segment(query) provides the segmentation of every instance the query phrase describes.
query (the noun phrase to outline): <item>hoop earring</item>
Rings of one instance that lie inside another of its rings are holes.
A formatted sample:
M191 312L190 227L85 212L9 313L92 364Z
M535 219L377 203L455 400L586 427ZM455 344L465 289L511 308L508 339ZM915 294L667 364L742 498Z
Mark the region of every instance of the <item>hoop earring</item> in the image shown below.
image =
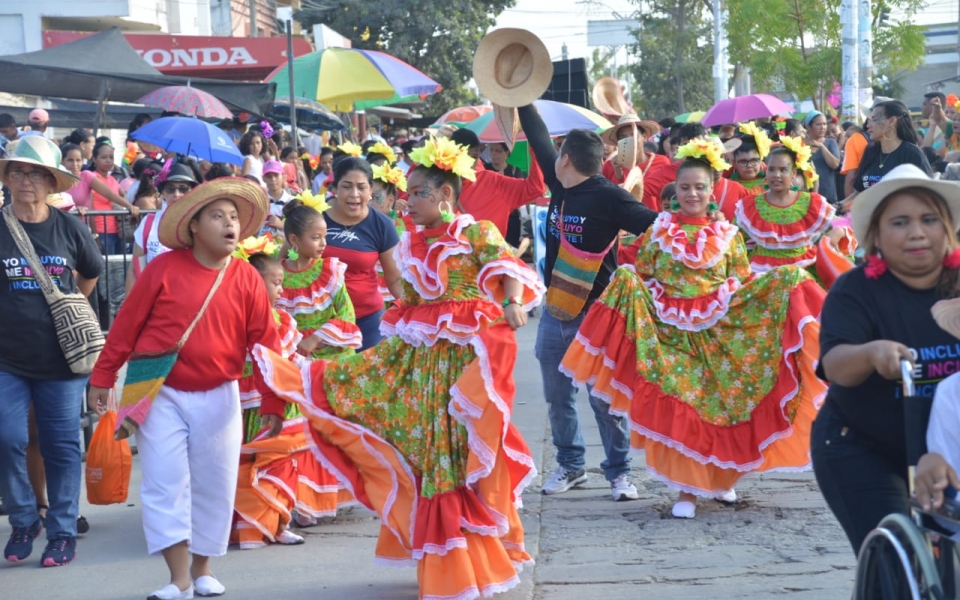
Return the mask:
M443 200L439 203L440 207L440 211L442 220L446 223L450 223L454 220L455 216L452 205L449 201ZM446 203L446 208L443 207Z

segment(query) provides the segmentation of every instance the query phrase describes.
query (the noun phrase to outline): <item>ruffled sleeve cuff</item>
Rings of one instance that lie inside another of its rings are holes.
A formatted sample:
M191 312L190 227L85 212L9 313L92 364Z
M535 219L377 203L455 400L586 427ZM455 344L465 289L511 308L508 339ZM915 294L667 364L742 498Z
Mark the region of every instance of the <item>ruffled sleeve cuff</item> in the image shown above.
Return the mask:
M528 311L540 304L546 289L536 273L520 260L512 257L504 257L487 263L481 270L478 277L478 286L493 302L500 304L505 300L506 296L502 282L504 277L510 277L519 281L524 286L521 299L524 311Z
M325 344L329 346L359 349L362 345L362 335L359 329L355 324L339 319L331 319L312 334L319 339Z

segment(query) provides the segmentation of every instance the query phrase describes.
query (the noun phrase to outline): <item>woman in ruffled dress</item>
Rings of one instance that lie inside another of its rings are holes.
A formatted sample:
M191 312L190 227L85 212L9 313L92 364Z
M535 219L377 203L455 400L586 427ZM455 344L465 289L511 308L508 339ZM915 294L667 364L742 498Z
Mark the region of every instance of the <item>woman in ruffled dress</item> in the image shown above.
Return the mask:
M633 448L645 451L648 472L681 494L671 513L678 518L694 518L697 496L734 501L733 485L747 472L809 469L809 431L826 386L814 375L823 289L800 267L785 266L761 276L752 276L743 239L734 224L709 219L714 172L727 168L720 145L698 139L677 151L685 159L678 169L676 213L663 212L643 237L635 265L618 269L609 287L590 310L560 367L577 382L594 384L593 394L610 402L610 412L629 418Z
M806 268L828 288L839 275L855 267L851 259L856 249L856 241L850 228L835 221L836 209L819 193L797 190L792 184L799 174L804 178L807 189L812 188L817 176L811 162L811 149L797 137L781 136L781 145L773 149L767 157L765 181L768 189L759 195L746 197L739 201L736 210L736 224L745 237L751 269L754 273L764 273L779 266L793 264Z
M409 176L409 215L421 230L405 232L395 254L403 274L404 305L392 308L383 318L384 341L360 355L336 361L317 361L302 371L266 349L255 351L255 358L270 371L269 383L285 400L298 402L309 421L311 442L321 460L347 482L358 500L379 513L382 523L376 551L377 561L390 565L417 564L421 598L470 600L508 590L519 583L518 571L532 560L523 545L523 531L517 510L523 490L536 473L530 450L510 420L514 393L513 372L517 348L513 330L526 324L526 311L537 304L545 290L534 272L516 258L491 222L476 222L468 215L452 215L462 178L473 178L472 160L464 149L443 138L429 141L410 157L420 164ZM263 411L275 432L283 407L263 404Z

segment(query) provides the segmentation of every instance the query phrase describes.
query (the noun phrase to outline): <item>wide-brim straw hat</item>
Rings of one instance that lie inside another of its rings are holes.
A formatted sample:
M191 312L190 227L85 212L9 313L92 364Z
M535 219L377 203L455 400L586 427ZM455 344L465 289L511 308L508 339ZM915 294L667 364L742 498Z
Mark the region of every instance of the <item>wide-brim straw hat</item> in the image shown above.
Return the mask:
M944 199L951 215L954 227L960 224L960 188L956 182L933 180L924 171L912 164L904 164L894 168L879 181L856 196L850 216L851 223L855 236L860 243L865 242L870 222L874 212L883 200L893 194L907 188L921 188L931 191Z
M169 248L176 249L193 247L193 239L189 228L191 220L206 206L218 200L224 199L231 200L238 210L240 229L237 240L241 240L256 234L263 225L269 210L269 202L265 192L261 186L243 177L229 177L217 179L201 184L172 204L168 205L160 221L158 234L160 243Z
M481 40L474 57L473 76L481 93L494 103L504 107L518 107L530 104L537 99L549 88L553 75L553 65L547 48L535 34L524 29L505 28L492 31Z
M67 191L73 187L79 182L79 178L66 171L60 169L61 153L58 147L54 143L42 136L36 135L21 137L8 158L0 160L0 180L8 187L12 187L7 180L6 172L9 165L15 163L44 168L54 178L56 182L51 194Z
M645 138L649 138L660 132L661 128L659 124L654 121L644 120L635 114L627 114L620 117L617 124L601 133L601 137L607 144L614 145L618 144L617 133L620 129L636 123L637 130L641 132Z
M637 149L636 138L630 136L617 141L617 152L612 161L614 165L626 170L633 169L637 164Z
M630 169L626 175L624 182L621 186L633 195L638 201L642 201L644 186L644 179L642 170L639 166L635 166Z
M939 301L931 308L931 312L938 326L955 337L960 339L960 298L954 298Z

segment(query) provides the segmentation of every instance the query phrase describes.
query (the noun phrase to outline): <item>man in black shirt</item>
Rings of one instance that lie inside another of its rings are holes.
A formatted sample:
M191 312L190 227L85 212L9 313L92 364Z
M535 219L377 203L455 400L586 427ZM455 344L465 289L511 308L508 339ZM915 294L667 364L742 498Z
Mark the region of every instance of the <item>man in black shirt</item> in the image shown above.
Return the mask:
M548 295L548 308L541 316L535 352L540 364L558 466L542 488L544 494L560 494L587 480L585 473L585 447L576 407L575 390L571 379L559 371L560 364L590 305L604 290L617 266L618 237L621 228L640 236L653 222L657 214L639 202L628 192L600 175L603 157L603 142L595 132L574 129L567 135L558 155L545 125L532 104L518 108L519 120L551 193L547 222L545 280L549 291L552 283L567 292L573 290L569 273L578 273L582 277L592 277L581 269L565 269L564 279L553 276L561 250L561 231L566 240L563 244L566 256L606 253L592 279L579 288L583 304L578 314L565 321L550 313L559 314ZM630 500L639 497L636 488L630 481L629 434L625 418L609 415L609 404L591 396L590 400L607 458L601 464L615 500Z

